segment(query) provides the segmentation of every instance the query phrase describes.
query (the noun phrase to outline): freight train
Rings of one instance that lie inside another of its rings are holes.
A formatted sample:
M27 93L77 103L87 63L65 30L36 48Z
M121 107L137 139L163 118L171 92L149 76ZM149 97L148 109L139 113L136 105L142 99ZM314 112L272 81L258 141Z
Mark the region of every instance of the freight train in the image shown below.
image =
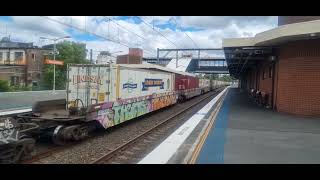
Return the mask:
M205 79L198 79L194 74L172 70L164 67L148 64L126 64L106 65L70 64L67 68L67 74L66 99L37 102L32 108L32 112L18 115L14 118L1 118L7 123L5 128L0 125L0 130L9 129L13 130L16 134L13 139L11 134L11 142L6 139L9 135L0 134L0 161L6 159L8 162L15 161L25 154L31 151L34 143L33 139L48 137L56 144L62 145L71 141L78 141L83 139L98 128L106 129L151 112L164 108L200 95L208 92L213 89L228 85L226 82L216 81L212 81ZM18 134L22 127L24 128L23 133ZM3 146L8 152L1 150Z

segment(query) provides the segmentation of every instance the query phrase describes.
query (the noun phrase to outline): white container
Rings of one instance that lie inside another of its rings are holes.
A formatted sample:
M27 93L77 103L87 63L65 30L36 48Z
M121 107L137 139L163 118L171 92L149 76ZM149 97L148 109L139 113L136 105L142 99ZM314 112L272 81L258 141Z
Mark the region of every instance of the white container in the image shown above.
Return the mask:
M118 65L111 65L111 69L109 65L68 65L68 73L67 96L68 108L75 105L76 100L78 100L78 107L87 107L91 105L108 102L145 96L170 92L174 92L174 73L168 72L158 69L147 69L142 66Z
M110 70L109 66L105 65L69 65L68 68L68 76L67 74L69 80L67 84L67 97L68 107L76 105L74 104L78 99L78 107L87 107L92 104L101 103L109 99L110 85Z

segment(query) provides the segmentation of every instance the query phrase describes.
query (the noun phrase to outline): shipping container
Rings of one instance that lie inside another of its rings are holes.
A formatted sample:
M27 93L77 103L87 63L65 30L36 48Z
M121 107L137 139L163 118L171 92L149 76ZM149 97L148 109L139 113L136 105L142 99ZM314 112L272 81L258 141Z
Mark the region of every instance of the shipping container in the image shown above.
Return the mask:
M174 76L172 73L163 71L147 69L141 68L145 66L135 67L128 65L119 65L112 68L114 72L115 70L119 76L118 80L116 75L112 77L112 82L116 82L113 85L112 98L113 96L112 100L132 98L135 97L152 95L153 94L159 94L167 92L174 92ZM119 86L116 85L119 84Z
M76 102L78 107L87 107L92 104L101 103L109 99L110 87L110 69L108 65L69 65L67 73L68 78L67 89L67 96L68 108L76 106Z
M116 63L119 64L142 64L142 57L138 56L128 55L119 55L118 57L117 55L117 59Z
M171 72L164 69L158 69L154 66L146 65L70 65L68 69L68 75L69 79L68 86L68 107L79 107L74 103L78 100L82 106L86 108L86 121L97 120L105 128L107 128L156 110L175 104L177 101L178 96L174 91L174 74Z
M172 73L154 69L154 70L140 68L138 67L130 67L130 65L111 65L111 69L109 65L69 65L68 70L68 75L69 79L67 87L67 100L69 103L68 107L73 106L77 99L82 107L88 107L89 105L122 99L126 99L143 96L149 96L149 95L165 93L174 91L174 74Z
M199 79L199 87L202 88L206 87L210 87L210 79Z
M199 88L199 79L197 77L188 75L180 74L176 73L175 76L175 90L177 91L182 90L186 90L190 89Z

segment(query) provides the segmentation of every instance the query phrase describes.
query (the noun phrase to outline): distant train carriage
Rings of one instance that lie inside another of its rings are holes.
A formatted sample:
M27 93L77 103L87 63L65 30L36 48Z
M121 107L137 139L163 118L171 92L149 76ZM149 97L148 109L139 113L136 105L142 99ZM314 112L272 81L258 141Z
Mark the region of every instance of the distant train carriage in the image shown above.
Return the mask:
M206 93L210 91L211 89L211 83L210 79L199 79L199 87L201 88L202 92L202 93Z
M182 72L178 72L180 73L175 73L175 90L179 95L179 101L183 101L199 95L201 94L201 91L199 87L199 80L194 74Z

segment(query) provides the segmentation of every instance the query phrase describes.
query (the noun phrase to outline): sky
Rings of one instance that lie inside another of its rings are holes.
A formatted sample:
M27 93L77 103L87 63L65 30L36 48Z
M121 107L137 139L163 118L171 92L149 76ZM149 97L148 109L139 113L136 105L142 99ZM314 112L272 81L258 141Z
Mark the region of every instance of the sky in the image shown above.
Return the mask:
M144 49L144 57L156 57L156 48L221 48L223 38L231 38L252 37L256 34L273 28L277 26L277 16L0 16L0 38L10 35L12 41L28 42L32 42L39 47L53 42L49 40L40 39L40 37L56 38L66 36L71 36L69 40L86 44L87 49L93 49L93 57L95 60L100 51L108 51L117 55L128 53L128 47L138 47ZM205 52L201 55L210 57L219 56L223 56L222 52ZM175 57L173 52L167 55L169 57ZM160 54L161 57L166 54Z

